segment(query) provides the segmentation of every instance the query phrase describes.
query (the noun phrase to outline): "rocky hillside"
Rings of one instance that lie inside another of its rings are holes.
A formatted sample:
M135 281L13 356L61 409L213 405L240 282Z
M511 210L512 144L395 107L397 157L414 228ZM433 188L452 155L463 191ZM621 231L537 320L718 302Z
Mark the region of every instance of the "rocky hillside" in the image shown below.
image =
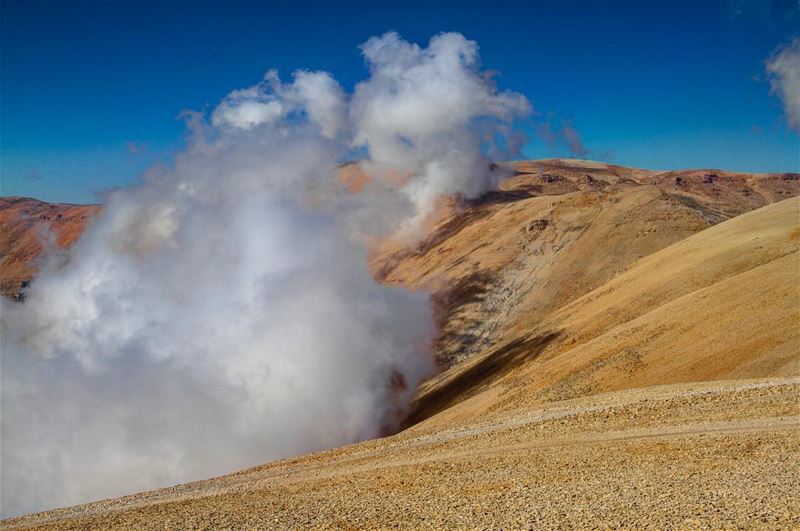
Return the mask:
M453 421L482 417L512 409L592 395L600 392L675 383L776 376L800 375L800 200L792 198L721 223L639 260L601 286L547 314L531 318L525 313L495 331L495 343L423 384L417 396L417 409L410 422L426 419L444 426Z
M29 198L19 197L0 197L0 291L4 296L16 299L20 297L22 288L35 274L37 260L45 246L51 246L55 249L63 248L71 244L79 237L89 220L99 212L99 205L52 204Z
M443 371L420 387L405 430L394 436L273 463L210 480L6 521L6 528L49 527L78 529L207 528L453 528L476 527L531 528L800 528L800 468L800 251L800 182L797 174L739 174L715 170L656 172L583 161L551 160L517 163L499 189L473 202L446 204L429 238L411 247L388 241L370 259L374 275L386 283L433 290L442 332L435 349Z
M800 397L800 381L796 378L719 382L640 389L592 396L439 429L423 424L394 436L265 465L215 479L4 521L4 529L140 530L145 529L701 529L797 529L800 524L799 478L796 463L800 453L800 422L796 405Z
M499 190L444 214L429 238L411 249L387 243L372 259L374 275L386 282L413 288L423 287L434 290L439 306L443 334L437 349L443 367L499 345L517 327L528 329L546 316L625 271L636 261L715 224L748 211L800 194L800 174L744 174L710 170L656 172L586 161L556 159L515 163L515 176L501 183Z

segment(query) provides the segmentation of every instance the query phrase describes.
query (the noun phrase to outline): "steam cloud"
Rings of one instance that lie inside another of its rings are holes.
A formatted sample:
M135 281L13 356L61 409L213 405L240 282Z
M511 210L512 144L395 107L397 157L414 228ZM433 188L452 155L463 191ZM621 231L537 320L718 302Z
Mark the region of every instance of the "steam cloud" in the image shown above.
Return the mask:
M771 91L781 98L789 126L800 133L800 38L796 38L783 47L772 57L766 62L766 70L772 76L771 83Z
M542 123L538 129L538 134L551 148L555 148L561 144L565 145L571 155L576 157L583 158L587 157L590 152L585 146L580 135L579 131L575 128L571 119L560 119L560 127L554 125L557 119L555 115L551 113L547 116L547 120Z
M495 182L488 161L511 151L521 142L511 126L531 108L522 95L498 91L479 65L477 44L458 34L439 34L424 49L390 32L361 46L371 74L348 95L328 73L298 71L289 83L270 70L260 84L230 93L209 116L188 112L188 146L169 167L152 168L137 186L113 192L99 218L66 254L50 253L21 303L2 302L2 509L5 516L113 496L207 477L282 457L359 441L392 429L418 383L434 370L428 346L434 332L426 295L378 285L366 269L365 240L398 230L417 235L437 196L458 193L473 198ZM347 190L338 179L339 164L356 153L363 156L362 166L376 177L358 195Z

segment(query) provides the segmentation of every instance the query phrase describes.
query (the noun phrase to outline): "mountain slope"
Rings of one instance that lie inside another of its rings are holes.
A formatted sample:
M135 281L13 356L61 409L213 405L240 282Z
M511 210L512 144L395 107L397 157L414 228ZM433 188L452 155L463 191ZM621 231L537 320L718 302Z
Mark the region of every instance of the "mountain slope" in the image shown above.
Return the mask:
M447 430L408 430L395 436L277 462L219 478L5 521L4 529L44 528L63 529L278 529L301 528L330 529L393 528L596 528L787 529L800 527L800 503L796 495L800 482L796 462L800 454L800 419L796 405L800 397L800 378L708 383L639 389L581 398L531 410L516 411L499 418L450 426Z
M79 205L46 203L35 199L19 197L0 197L0 294L15 299L19 298L23 285L31 279L36 270L36 260L43 250L43 244L51 245L56 248L68 247L79 237L89 220L100 212L100 205Z
M421 387L409 428L394 436L269 464L207 481L6 521L6 527L49 526L65 528L262 527L360 528L365 527L606 527L791 528L800 526L800 505L795 494L800 487L800 377L800 199L792 198L738 216L667 245L639 259L625 258L597 270L606 280L589 290L592 281L571 292L539 290L549 300L527 302L539 288L537 273L553 280L562 272L543 273L531 262L512 270L501 251L512 246L509 227L482 235L486 246L465 252L473 263L506 269L502 284L492 279L487 290L518 285L524 293L514 305L514 292L490 307L499 325L488 331L485 345ZM559 255L570 247L603 242L601 236L584 236L613 225L606 218L642 220L664 201L657 185L633 185L601 197L612 205L623 205L621 213L572 191L557 199L559 212L545 228L569 226L588 211L595 212L580 236L564 236L554 230L539 256ZM408 261L434 262L443 254L457 255L453 237L473 228L475 219L427 250L401 256L386 277L409 270ZM674 227L646 240L663 243L701 220L680 209L657 226ZM477 219L514 217L518 199ZM543 204L551 209L553 198L527 198L535 221ZM616 225L629 239L646 228ZM432 279L435 270L419 269L417 283ZM464 262L441 266L450 274ZM480 246L479 232L464 239ZM499 253L481 253L490 246Z
M424 384L418 395L415 422L447 408L437 422L478 416L523 405L573 398L598 392L662 384L719 379L795 375L800 374L800 291L797 286L800 279L800 199L792 198L743 215L709 229L640 260L621 275L540 320L521 318L498 339L502 346L456 366ZM484 368L499 357L508 360L491 374L494 384L484 393L478 392L488 384Z
M443 214L431 237L411 248L389 243L375 253L371 263L378 279L411 288L424 287L433 290L440 306L442 334L436 351L443 367L504 344L518 322L527 327L620 274L638 260L724 220L784 198L800 195L800 181L797 174L742 174L713 170L670 172L655 172L586 161L553 160L515 163L516 175L502 182L498 191Z

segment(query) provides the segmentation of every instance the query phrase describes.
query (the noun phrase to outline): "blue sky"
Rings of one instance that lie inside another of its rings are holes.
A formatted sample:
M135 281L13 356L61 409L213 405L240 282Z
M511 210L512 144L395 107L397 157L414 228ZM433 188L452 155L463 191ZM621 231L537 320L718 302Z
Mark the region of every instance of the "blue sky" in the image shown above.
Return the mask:
M542 2L293 2L131 1L123 3L2 1L0 105L0 165L3 195L28 195L51 201L89 202L104 190L133 182L144 169L180 148L184 127L178 116L183 109L210 110L231 90L256 84L267 69L276 67L286 79L297 68L329 71L348 89L368 74L357 47L371 36L391 30L423 45L438 31L458 31L479 43L484 67L499 71L498 86L526 94L537 112L530 124L526 158L569 155L565 144L551 145L538 133L548 119L555 128L566 120L580 133L587 157L647 168L711 167L747 171L800 171L798 135L788 127L779 99L771 93L763 62L774 50L800 34L800 8L796 1Z

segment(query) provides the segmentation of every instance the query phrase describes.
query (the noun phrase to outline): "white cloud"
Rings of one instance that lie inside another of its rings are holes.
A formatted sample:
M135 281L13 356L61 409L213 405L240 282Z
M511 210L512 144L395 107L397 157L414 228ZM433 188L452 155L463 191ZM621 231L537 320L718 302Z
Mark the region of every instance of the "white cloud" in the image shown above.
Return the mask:
M258 85L230 93L212 113L209 125L199 113L187 113L190 143L169 167L152 168L139 186L113 192L101 215L70 250L66 260L52 258L44 264L21 304L2 302L2 509L5 515L88 501L203 478L274 459L378 436L398 421L420 381L434 370L429 348L433 327L427 296L376 284L367 270L362 233L391 230L425 216L438 193L461 193L472 198L493 184L486 152L498 137L507 137L512 120L530 108L522 95L499 92L478 69L477 45L458 34L441 34L424 49L389 34L370 40L362 47L372 72L350 98L328 73L298 71L289 84L270 71ZM377 181L360 195L347 193L337 179L338 166L355 145L367 146L373 169L396 168L408 176L398 181Z
M370 39L361 48L372 74L369 79L357 85L351 108L354 125L354 144L368 147L372 172L381 167L406 171L411 177L403 190L413 203L416 212L410 223L417 225L433 208L435 199L442 194L460 193L472 199L496 183L497 176L488 172L489 162L483 145L514 144L507 127L513 120L530 112L531 108L525 97L516 93L498 91L487 74L479 70L478 44L457 33L443 33L432 38L426 49L404 41L394 32Z
M329 138L335 138L345 132L347 125L347 102L346 97L341 87L329 74L322 72L314 72L300 71L295 74L295 80L292 86L293 98L306 108L310 120L318 125L325 136Z
M781 98L789 125L800 133L800 38L796 38L784 46L766 62L766 70L771 76L771 86L772 92Z
M285 114L285 110L280 102L274 101L263 102L255 101L227 102L227 101L216 109L213 115L212 122L215 126L228 125L244 129L248 129L264 123L273 123L282 118Z
M320 72L299 71L294 74L294 82L290 84L282 83L276 71L270 70L265 76L262 82L249 88L234 91L227 95L212 113L212 125L219 127L231 127L241 129L248 129L265 124L275 126L288 125L283 121L293 113L305 113L308 120L319 127L323 135L331 139L344 132L346 125L346 97L341 87L328 73Z

